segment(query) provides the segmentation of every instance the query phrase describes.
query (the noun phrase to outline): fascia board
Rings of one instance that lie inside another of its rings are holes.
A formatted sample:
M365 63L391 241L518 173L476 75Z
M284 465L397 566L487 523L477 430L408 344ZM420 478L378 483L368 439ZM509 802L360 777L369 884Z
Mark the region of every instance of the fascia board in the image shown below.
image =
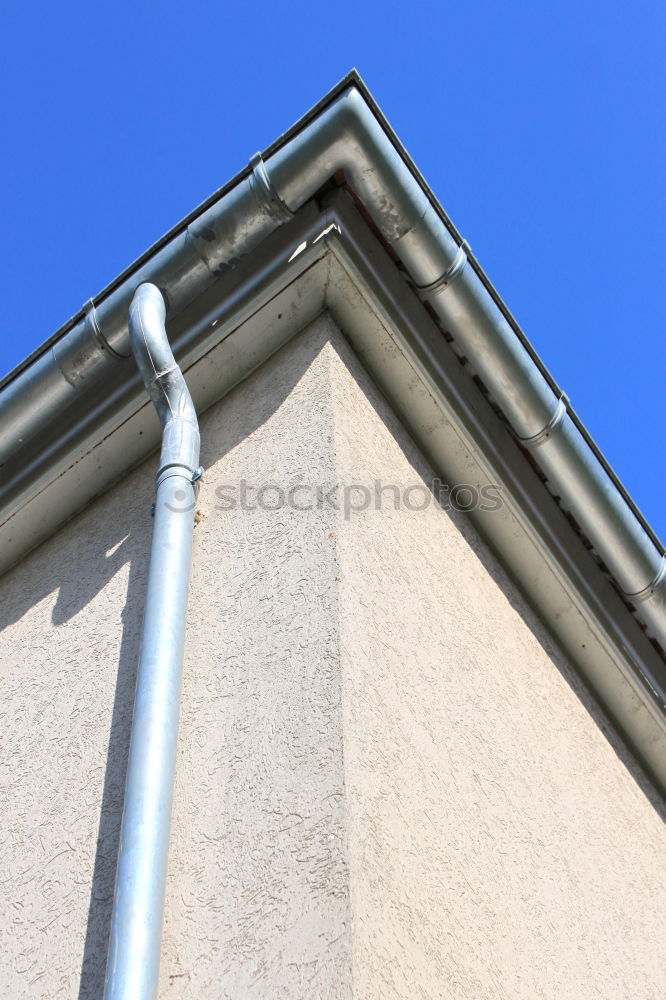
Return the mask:
M212 288L181 316L172 334L181 347L181 361L197 410L201 413L238 384L324 309L329 309L361 361L443 481L502 486L504 503L499 511L469 515L560 643L654 779L666 787L666 733L663 710L664 664L622 600L586 549L518 446L388 258L384 249L343 194L336 196L322 215L310 209L272 243L269 253L258 251L235 276L235 295L229 295L229 286ZM15 562L157 448L160 432L151 406L139 392L74 449L66 462L0 526L0 571Z

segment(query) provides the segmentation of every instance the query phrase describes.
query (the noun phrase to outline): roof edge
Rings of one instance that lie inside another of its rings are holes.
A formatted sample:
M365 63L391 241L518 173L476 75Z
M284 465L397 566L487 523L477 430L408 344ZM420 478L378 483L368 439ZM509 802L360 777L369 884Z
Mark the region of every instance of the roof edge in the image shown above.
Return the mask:
M391 129L358 73L352 70L300 120L247 167L173 229L118 278L0 385L0 448L6 481L0 493L8 494L17 476L25 481L42 458L48 436L90 402L91 388L99 389L110 366L128 364L127 309L135 286L149 280L164 292L174 317L333 181L332 174L352 192L392 255L400 261L415 293L436 317L458 353L466 358L495 404L502 410L514 434L569 510L653 635L666 648L666 563L662 546L602 456L434 196Z

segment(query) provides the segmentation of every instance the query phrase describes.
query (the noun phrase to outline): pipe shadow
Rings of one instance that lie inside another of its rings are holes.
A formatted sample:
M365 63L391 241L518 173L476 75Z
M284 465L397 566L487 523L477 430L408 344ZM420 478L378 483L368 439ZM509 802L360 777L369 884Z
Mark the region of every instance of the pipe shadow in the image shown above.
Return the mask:
M78 996L79 1000L93 1000L102 996L105 980L114 888L131 732L134 696L139 655L141 626L147 562L149 551L148 546L136 542L136 535L130 535L124 545L130 558L129 576L125 603L122 613L122 636L119 654L100 808L100 813Z
M105 973L107 945L123 803L140 636L152 521L150 516L151 478L138 470L115 489L97 499L0 579L0 632L16 624L40 602L51 599L52 645L58 647L58 630L74 619L127 567L127 584L124 593L114 586L112 603L123 602L119 625L119 647L109 733L104 764L98 830L88 908L79 998L96 998L102 995ZM95 636L95 619L88 616L81 619L82 635ZM75 675L78 661L75 655L70 665ZM15 669L20 671L20 662L16 660Z

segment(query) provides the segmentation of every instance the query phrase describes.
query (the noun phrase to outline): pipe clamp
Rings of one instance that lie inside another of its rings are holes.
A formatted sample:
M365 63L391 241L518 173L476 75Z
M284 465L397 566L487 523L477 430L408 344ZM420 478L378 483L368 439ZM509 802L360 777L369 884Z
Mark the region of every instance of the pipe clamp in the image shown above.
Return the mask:
M530 448L538 447L546 441L559 427L562 423L567 413L569 402L568 397L563 392L558 400L556 408L551 418L542 430L541 430L534 435L526 438L518 437L518 439L525 447Z
M666 583L666 555L662 556L660 569L653 580L645 588L639 592L625 595L633 602L642 602L650 597L662 586Z
M202 477L204 470L201 465L195 469L177 463L165 465L159 469L156 475L156 489L158 489L163 482L172 477L178 477L183 478L194 484L198 482Z
M419 291L423 297L427 297L448 286L461 274L468 260L468 255L471 251L468 243L464 239L459 247L453 260L449 266L443 274L433 282L424 286L417 286Z

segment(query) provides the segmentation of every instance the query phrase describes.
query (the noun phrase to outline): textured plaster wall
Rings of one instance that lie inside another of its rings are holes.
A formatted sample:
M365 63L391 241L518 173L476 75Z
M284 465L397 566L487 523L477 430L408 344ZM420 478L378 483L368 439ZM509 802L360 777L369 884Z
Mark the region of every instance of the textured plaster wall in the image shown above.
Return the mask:
M664 944L663 826L647 787L547 634L466 521L431 504L424 511L394 510L387 493L382 509L358 512L221 509L243 479L253 486L390 482L405 488L431 478L428 468L361 370L329 318L323 316L202 419L204 478L195 546L160 993L161 997L325 999L661 997ZM3 818L0 849L0 997L92 997L101 993L150 529L151 460L0 580L0 808Z
M363 998L572 998L656 998L664 996L666 889L663 866L666 838L656 802L645 795L636 771L559 650L462 513L451 516L433 503L421 511L395 510L389 493L379 512L372 507L340 522L337 540L345 771L353 940L354 997ZM337 473L347 482L372 484L377 478L404 488L432 480L432 472L342 343L331 355ZM428 494L417 490L408 496L411 506L423 505Z
M319 321L202 421L203 462L207 469L199 501L203 519L196 530L180 758L162 980L164 996L237 1000L242 997L297 1000L321 997L342 1000L352 997L348 874L346 860L341 694L335 543L325 511L260 510L254 497L257 488L275 485L286 491L304 480L334 483L333 412L330 378L330 325ZM223 497L238 497L241 480L248 483L248 509L227 510ZM271 507L278 501L275 490L267 489L263 499Z

